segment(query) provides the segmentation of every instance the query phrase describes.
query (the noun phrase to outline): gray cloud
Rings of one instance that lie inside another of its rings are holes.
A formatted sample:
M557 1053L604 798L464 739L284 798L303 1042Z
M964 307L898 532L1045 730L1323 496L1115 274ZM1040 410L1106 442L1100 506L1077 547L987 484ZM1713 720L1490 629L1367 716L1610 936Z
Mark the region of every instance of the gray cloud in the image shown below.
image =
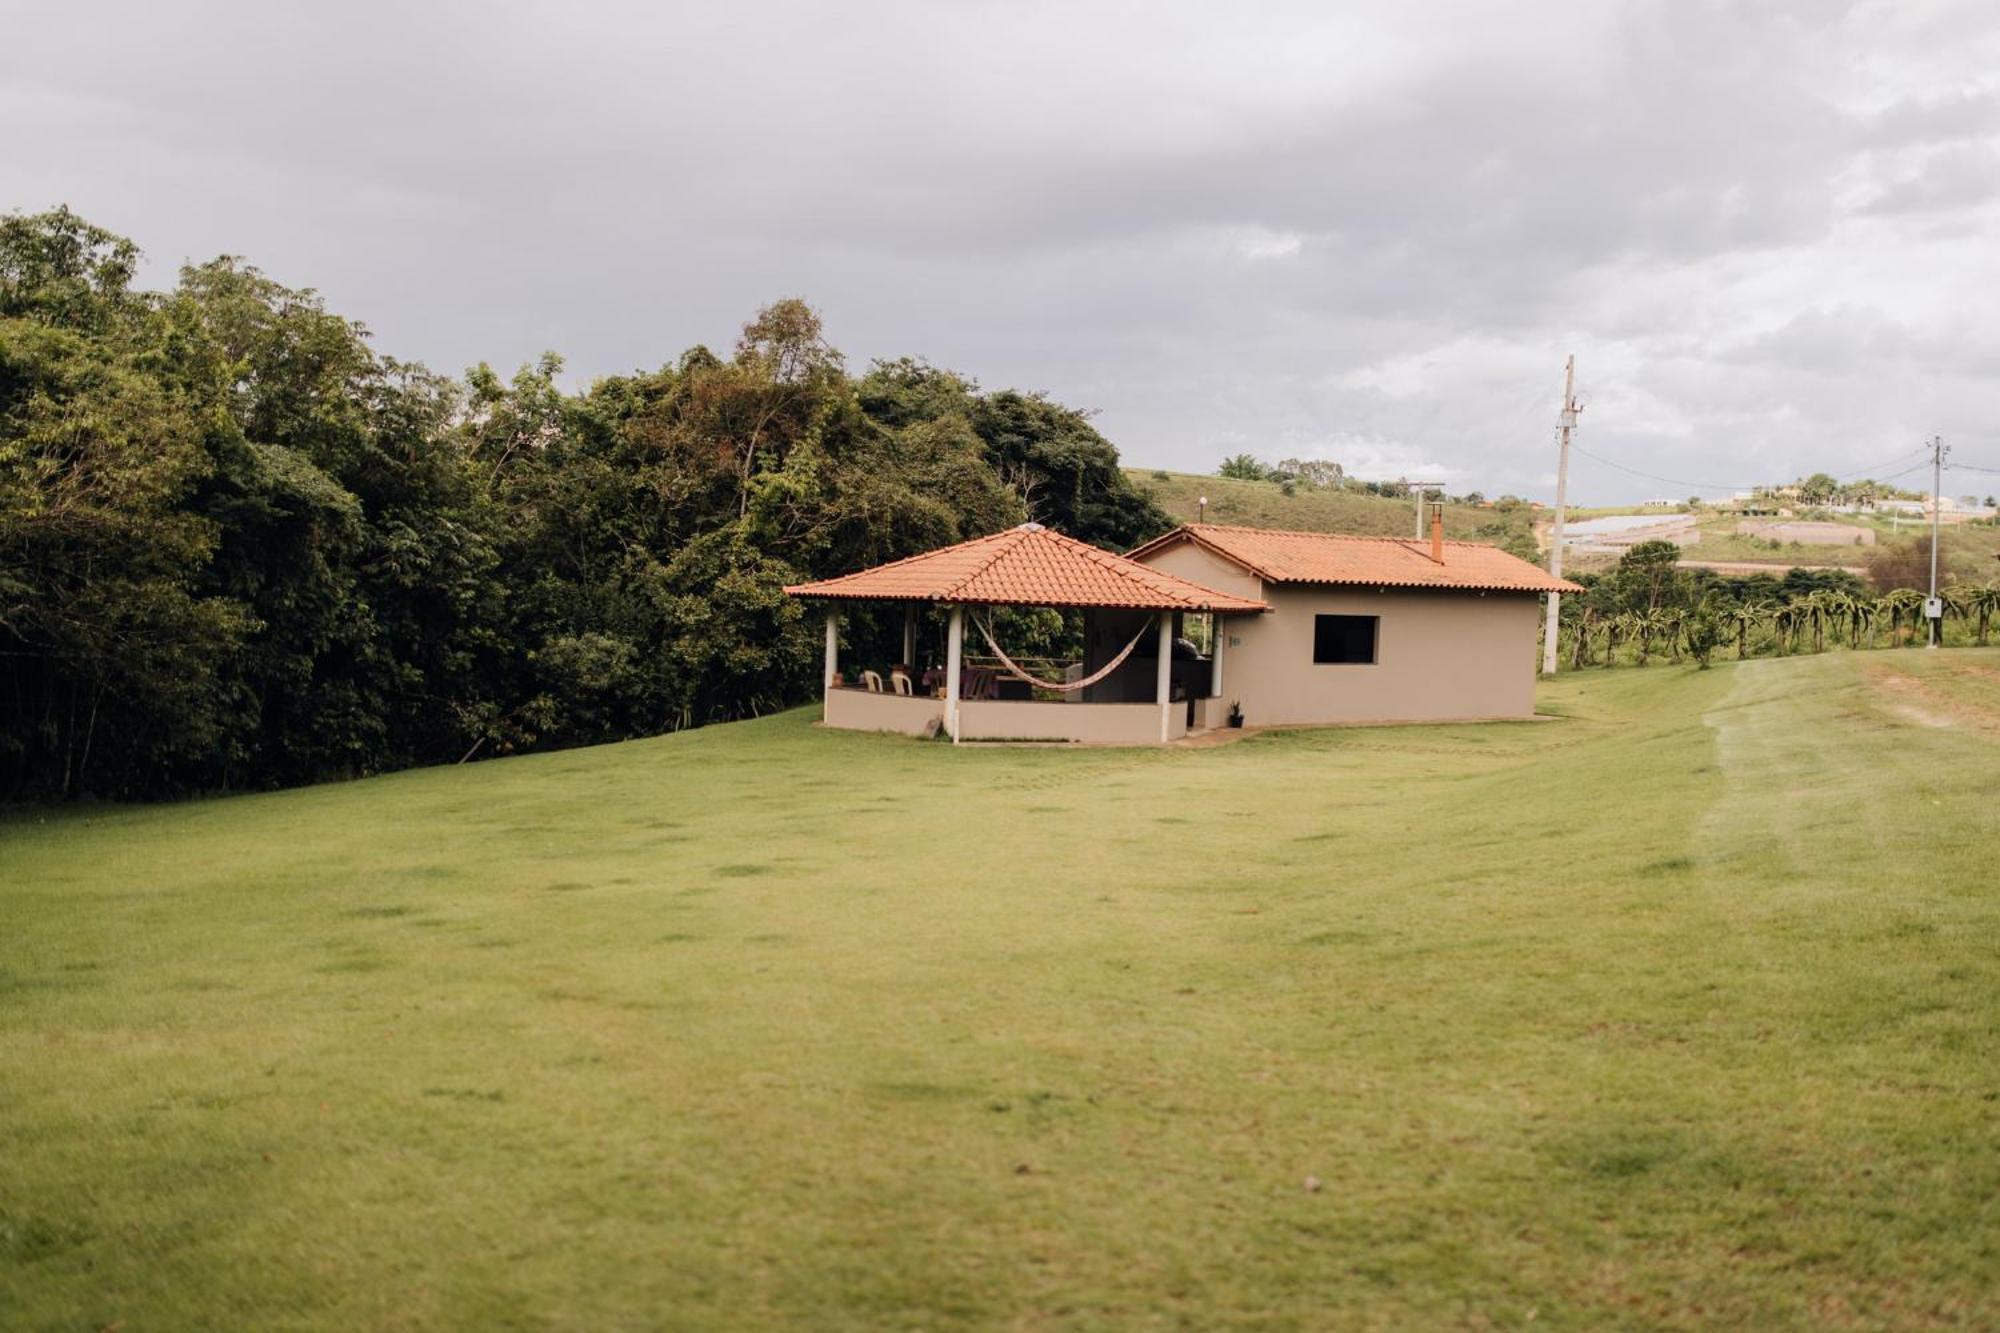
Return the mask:
M1546 492L1561 357L1577 352L1591 397L1584 435L1594 453L1677 478L1728 483L1860 465L1941 430L1968 460L2000 464L1985 352L2000 342L2000 319L1977 299L2000 275L2000 25L1981 3L1669 3L1267 5L1250 12L1196 4L476 5L29 4L0 0L3 207L70 204L147 245L159 283L181 259L239 252L372 326L383 348L447 369L562 350L579 379L661 362L695 341L723 344L757 304L794 292L815 300L852 360L917 352L995 385L1038 387L1090 408L1133 463L1207 470L1222 453L1328 454L1364 471L1439 471L1480 489ZM1580 462L1577 489L1588 499L1633 499L1656 483Z

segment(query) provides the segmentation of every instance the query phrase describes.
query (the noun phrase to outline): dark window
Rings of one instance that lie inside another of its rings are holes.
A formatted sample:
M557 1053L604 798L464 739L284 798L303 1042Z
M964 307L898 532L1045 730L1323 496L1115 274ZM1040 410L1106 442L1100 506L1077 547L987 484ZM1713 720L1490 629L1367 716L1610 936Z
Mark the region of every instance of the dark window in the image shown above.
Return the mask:
M1319 615L1315 617L1313 661L1317 664L1373 664L1376 660L1377 629L1379 617L1350 615Z

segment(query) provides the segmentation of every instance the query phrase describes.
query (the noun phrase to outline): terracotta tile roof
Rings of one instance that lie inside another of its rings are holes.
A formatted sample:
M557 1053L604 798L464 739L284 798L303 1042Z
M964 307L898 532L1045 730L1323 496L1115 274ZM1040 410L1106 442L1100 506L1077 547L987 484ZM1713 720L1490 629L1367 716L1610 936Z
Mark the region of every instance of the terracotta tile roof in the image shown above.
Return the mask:
M1210 589L1031 523L1009 530L840 577L785 588L789 595L817 598L1090 608L1246 612L1268 610L1267 604Z
M1131 557L1142 561L1149 555L1182 542L1193 542L1271 583L1356 584L1374 586L1447 588L1475 591L1582 592L1580 585L1554 578L1541 568L1488 544L1446 540L1442 565L1431 559L1431 541L1201 524L1185 525L1132 551Z

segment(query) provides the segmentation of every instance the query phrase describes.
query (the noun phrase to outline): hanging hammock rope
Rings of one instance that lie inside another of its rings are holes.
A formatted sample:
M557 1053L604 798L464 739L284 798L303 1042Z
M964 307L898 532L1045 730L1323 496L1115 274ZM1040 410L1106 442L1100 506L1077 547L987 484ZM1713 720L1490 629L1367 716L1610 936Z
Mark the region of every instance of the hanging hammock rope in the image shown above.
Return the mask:
M986 644L1008 674L1033 686L1059 693L1067 693L1081 690L1106 678L1125 662L1141 640L1154 626L1144 624L1122 650L1106 665L1091 675L1073 682L1050 682L1031 675L1012 660L997 645L987 621L981 618L976 623Z

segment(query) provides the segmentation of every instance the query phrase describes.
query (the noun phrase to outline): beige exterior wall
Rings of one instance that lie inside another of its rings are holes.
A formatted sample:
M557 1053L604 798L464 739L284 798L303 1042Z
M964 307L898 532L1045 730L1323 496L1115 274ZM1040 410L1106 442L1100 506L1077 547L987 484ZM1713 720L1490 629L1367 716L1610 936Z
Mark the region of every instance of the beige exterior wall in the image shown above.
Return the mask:
M1160 743L1160 711L1154 704L1100 704L1036 701L962 700L960 704L960 735L962 740L1063 740L1094 744L1139 745ZM934 724L943 725L944 701L933 698L879 693L844 686L825 692L823 724L840 729L922 736ZM1172 708L1167 739L1178 739L1186 734L1186 705Z
M1263 597L1274 609L1260 616L1232 616L1225 620L1223 712L1231 699L1240 701L1248 725L1523 718L1533 715L1539 599L1530 594L1413 592L1267 584ZM1377 661L1373 664L1317 664L1313 661L1314 617L1321 614L1377 615Z
M838 687L825 691L823 718L825 725L841 729L898 733L915 736L924 735L934 721L941 725L945 701L918 695L907 696L847 687Z
M960 703L960 740L1067 740L1093 744L1134 745L1161 743L1161 711L1155 704L1113 704L1024 701L965 700ZM1168 740L1186 735L1185 704L1170 708Z
M1533 715L1540 598L1531 594L1404 591L1265 583L1232 563L1192 543L1180 543L1145 559L1146 564L1215 589L1267 601L1270 613L1224 617L1223 680L1218 709L1202 708L1207 725L1220 725L1231 701L1240 701L1248 725L1518 718ZM1379 616L1376 664L1325 665L1313 663L1314 617L1323 613Z
M1183 540L1144 559L1144 564L1217 591L1252 600L1266 600L1262 580L1190 541Z

